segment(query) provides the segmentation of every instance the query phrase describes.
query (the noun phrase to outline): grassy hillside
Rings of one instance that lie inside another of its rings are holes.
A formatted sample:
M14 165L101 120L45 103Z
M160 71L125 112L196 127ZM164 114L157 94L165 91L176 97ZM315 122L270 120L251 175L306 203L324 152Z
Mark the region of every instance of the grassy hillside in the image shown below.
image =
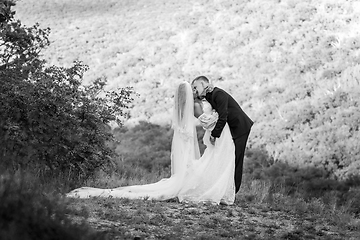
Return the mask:
M229 91L241 104L244 109L256 122L249 140L249 147L265 149L271 158L300 165L309 164L316 167L320 166L340 177L351 175L360 170L360 149L357 144L360 137L358 125L360 117L358 112L360 77L360 38L359 34L360 14L360 3L355 0L309 0L305 1L289 0L236 1L218 0L211 1L205 0L194 1L178 0L101 1L93 0L60 0L56 1L36 0L19 0L17 6L17 17L27 26L39 22L42 27L50 27L52 44L43 54L50 64L69 66L74 60L80 60L91 66L85 78L88 83L99 77L107 77L109 88L132 85L140 95L133 107L131 121L146 120L156 123L169 123L174 87L183 80L190 81L199 74L209 76L215 84Z
M355 11L359 4L354 1L343 1L341 4L331 0L309 1L196 1L192 2L183 0L171 1L106 1L84 0L77 1L67 0L56 1L36 0L18 1L17 16L26 24L41 23L41 27L50 27L52 45L44 54L51 64L69 65L73 60L82 60L91 67L86 80L91 81L98 77L107 76L110 87L129 85L133 85L141 95L140 106L136 106L134 117L148 117L152 120L160 120L159 115L170 106L174 85L183 79L188 81L200 74L208 75L218 84L230 90L239 101L245 103L245 107L255 119L260 97L256 95L272 86L287 85L289 80L302 81L302 76L317 77L325 70L343 70L353 63L359 51L351 52L350 56L339 54L338 59L329 59L328 48L350 49L352 45L360 44L358 34L359 17ZM219 84L218 79L224 80Z

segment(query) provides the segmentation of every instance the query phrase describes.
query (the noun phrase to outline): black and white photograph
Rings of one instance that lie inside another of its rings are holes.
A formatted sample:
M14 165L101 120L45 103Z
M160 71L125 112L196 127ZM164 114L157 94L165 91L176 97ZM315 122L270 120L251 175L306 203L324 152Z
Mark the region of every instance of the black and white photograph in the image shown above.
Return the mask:
M360 0L40 0L0 0L0 240L155 240L159 239L240 240L360 240Z

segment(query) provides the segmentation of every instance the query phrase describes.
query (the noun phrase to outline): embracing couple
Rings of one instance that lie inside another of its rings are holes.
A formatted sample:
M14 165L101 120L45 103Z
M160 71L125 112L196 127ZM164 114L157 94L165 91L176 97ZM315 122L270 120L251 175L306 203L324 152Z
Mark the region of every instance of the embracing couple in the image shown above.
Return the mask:
M230 205L234 203L236 194L239 190L242 178L244 153L247 141L253 121L246 115L238 104L230 95L220 88L213 87L205 76L199 76L193 80L191 84L186 82L180 83L176 89L174 103L172 125L174 132L171 151L171 177L162 179L158 182L150 184L129 186L110 189L104 189L85 187L74 190L67 194L68 197L86 198L91 197L105 197L139 199L166 200L176 198L181 202L209 203ZM203 139L206 148L202 156L200 156L196 130L196 125L200 125L206 130Z

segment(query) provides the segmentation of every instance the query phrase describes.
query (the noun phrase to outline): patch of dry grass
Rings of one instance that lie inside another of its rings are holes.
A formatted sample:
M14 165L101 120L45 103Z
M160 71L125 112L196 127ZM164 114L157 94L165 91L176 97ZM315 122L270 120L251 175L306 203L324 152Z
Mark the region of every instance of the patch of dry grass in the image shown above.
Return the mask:
M190 204L180 203L175 199L167 201L157 201L102 198L85 199L69 199L69 207L77 211L87 209L86 214L90 225L100 231L104 231L112 239L340 239L358 239L360 235L360 220L353 215L343 209L331 208L318 199L308 202L298 198L292 198L281 193L265 182L251 182L244 185L237 195L235 204L231 206L204 204Z

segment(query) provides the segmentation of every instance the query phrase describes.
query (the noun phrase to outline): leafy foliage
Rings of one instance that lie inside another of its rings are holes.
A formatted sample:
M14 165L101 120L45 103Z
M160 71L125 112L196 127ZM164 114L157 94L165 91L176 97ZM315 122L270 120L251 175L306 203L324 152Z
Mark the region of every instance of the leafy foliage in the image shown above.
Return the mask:
M173 130L168 126L164 126L142 121L139 124L131 128L114 129L114 135L117 142L115 146L115 151L119 156L123 165L131 166L131 165L143 168L150 172L157 173L166 172L170 173L171 155L171 149ZM205 147L202 143L202 137L205 131L198 127L199 132L198 137L199 144L202 152ZM129 174L130 170L126 173Z
M13 14L9 13L10 17L1 23L0 42L0 69L0 139L1 143L0 152L2 159L1 164L12 170L28 168L46 174L58 174L66 172L73 176L86 177L92 174L94 170L107 163L114 153L106 144L113 139L108 124L115 121L121 125L121 121L128 116L126 110L132 101L132 88L127 87L109 91L105 90L106 82L105 78L96 79L92 84L84 85L82 83L84 73L89 68L78 61L68 68L53 66L46 66L46 62L39 57L40 51L49 44L48 38L49 30L38 29L38 25L31 27L22 26L20 22L13 19ZM12 9L2 8L3 11Z
M322 168L306 166L300 167L279 161L277 162L267 160L270 158L264 150L260 149L251 149L246 152L247 157L245 161L244 173L245 177L245 182L251 182L259 180L264 181L271 185L272 191L278 191L285 195L303 199L306 201L310 201L314 199L320 199L325 203L330 205L333 204L337 207L346 207L351 213L358 214L360 213L358 197L359 195L360 179L359 175L353 175L345 180L336 180L329 177L329 172Z

